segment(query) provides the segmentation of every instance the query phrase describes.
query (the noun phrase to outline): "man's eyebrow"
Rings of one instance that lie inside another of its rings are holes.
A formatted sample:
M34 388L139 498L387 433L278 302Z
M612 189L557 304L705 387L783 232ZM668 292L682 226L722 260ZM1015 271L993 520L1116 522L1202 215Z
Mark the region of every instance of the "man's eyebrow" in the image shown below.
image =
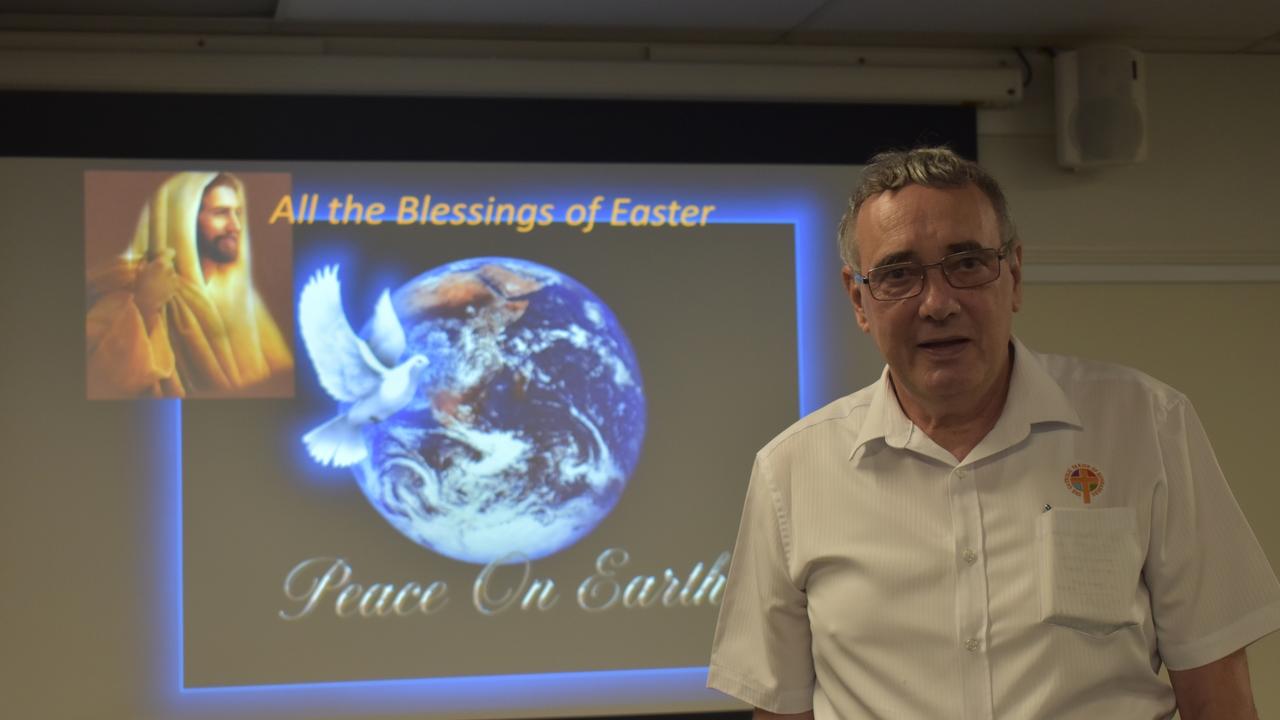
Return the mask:
M976 241L969 240L955 243L948 244L947 249L948 253L964 252L968 251L986 249L982 244Z
M913 251L905 250L886 255L873 265L874 269L888 265L912 261L919 261L917 254ZM985 249L987 248L977 241L968 240L959 242L951 243L946 246L946 253L950 254Z
M916 260L916 254L912 251L899 251L888 255L882 258L873 265L877 268L888 265Z

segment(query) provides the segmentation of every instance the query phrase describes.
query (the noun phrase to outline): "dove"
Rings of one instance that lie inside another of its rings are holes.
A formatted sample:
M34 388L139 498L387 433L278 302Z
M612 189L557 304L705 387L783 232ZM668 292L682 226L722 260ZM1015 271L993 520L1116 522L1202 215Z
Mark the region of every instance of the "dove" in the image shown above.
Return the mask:
M368 454L362 431L366 426L381 422L408 405L415 393L422 370L429 364L425 355L414 354L401 361L406 349L405 331L392 305L389 292L384 290L376 305L367 342L355 333L343 310L337 264L319 270L310 279L299 296L298 321L305 346L323 389L338 402L347 404L337 416L306 433L302 439L309 453L316 462L326 466L347 467L363 461Z

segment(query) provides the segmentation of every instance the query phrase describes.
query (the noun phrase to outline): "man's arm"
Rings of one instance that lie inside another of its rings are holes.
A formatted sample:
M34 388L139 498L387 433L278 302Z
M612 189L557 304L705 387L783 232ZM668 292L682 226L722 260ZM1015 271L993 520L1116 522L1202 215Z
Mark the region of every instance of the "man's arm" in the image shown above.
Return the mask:
M787 714L785 715L772 713L756 707L753 714L753 720L813 720L814 716L812 711L796 714Z
M1245 649L1241 649L1227 656L1202 666L1186 670L1170 670L1169 675L1175 694L1179 715L1182 720L1257 720L1258 716L1252 693Z

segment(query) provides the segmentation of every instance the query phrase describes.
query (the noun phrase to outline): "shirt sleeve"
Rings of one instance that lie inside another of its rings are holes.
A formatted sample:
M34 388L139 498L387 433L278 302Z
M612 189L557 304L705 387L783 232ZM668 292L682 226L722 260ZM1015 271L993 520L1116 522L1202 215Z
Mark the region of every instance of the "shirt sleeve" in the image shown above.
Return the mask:
M1211 663L1280 628L1280 583L1228 487L1198 416L1184 396L1170 401L1158 429L1164 476L1156 488L1152 506L1151 543L1143 573L1149 588L1160 656L1170 669L1183 670Z
M788 572L791 549L789 524L765 459L758 455L752 473L713 641L707 686L771 712L785 714L805 712L812 709L814 678L806 597Z

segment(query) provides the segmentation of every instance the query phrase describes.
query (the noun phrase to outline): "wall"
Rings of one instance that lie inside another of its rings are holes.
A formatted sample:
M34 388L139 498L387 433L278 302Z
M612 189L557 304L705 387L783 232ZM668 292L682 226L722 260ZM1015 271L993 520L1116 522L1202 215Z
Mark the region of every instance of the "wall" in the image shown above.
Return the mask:
M1026 244L1029 263L1160 263L1221 264L1280 263L1280 214L1273 212L1280 145L1275 136L1280 125L1280 55L1148 55L1147 70L1149 158L1141 164L1075 172L1060 169L1056 164L1053 131L1051 65L1043 56L1036 57L1034 77L1023 104L1013 109L984 111L979 116L979 156L1006 187Z

